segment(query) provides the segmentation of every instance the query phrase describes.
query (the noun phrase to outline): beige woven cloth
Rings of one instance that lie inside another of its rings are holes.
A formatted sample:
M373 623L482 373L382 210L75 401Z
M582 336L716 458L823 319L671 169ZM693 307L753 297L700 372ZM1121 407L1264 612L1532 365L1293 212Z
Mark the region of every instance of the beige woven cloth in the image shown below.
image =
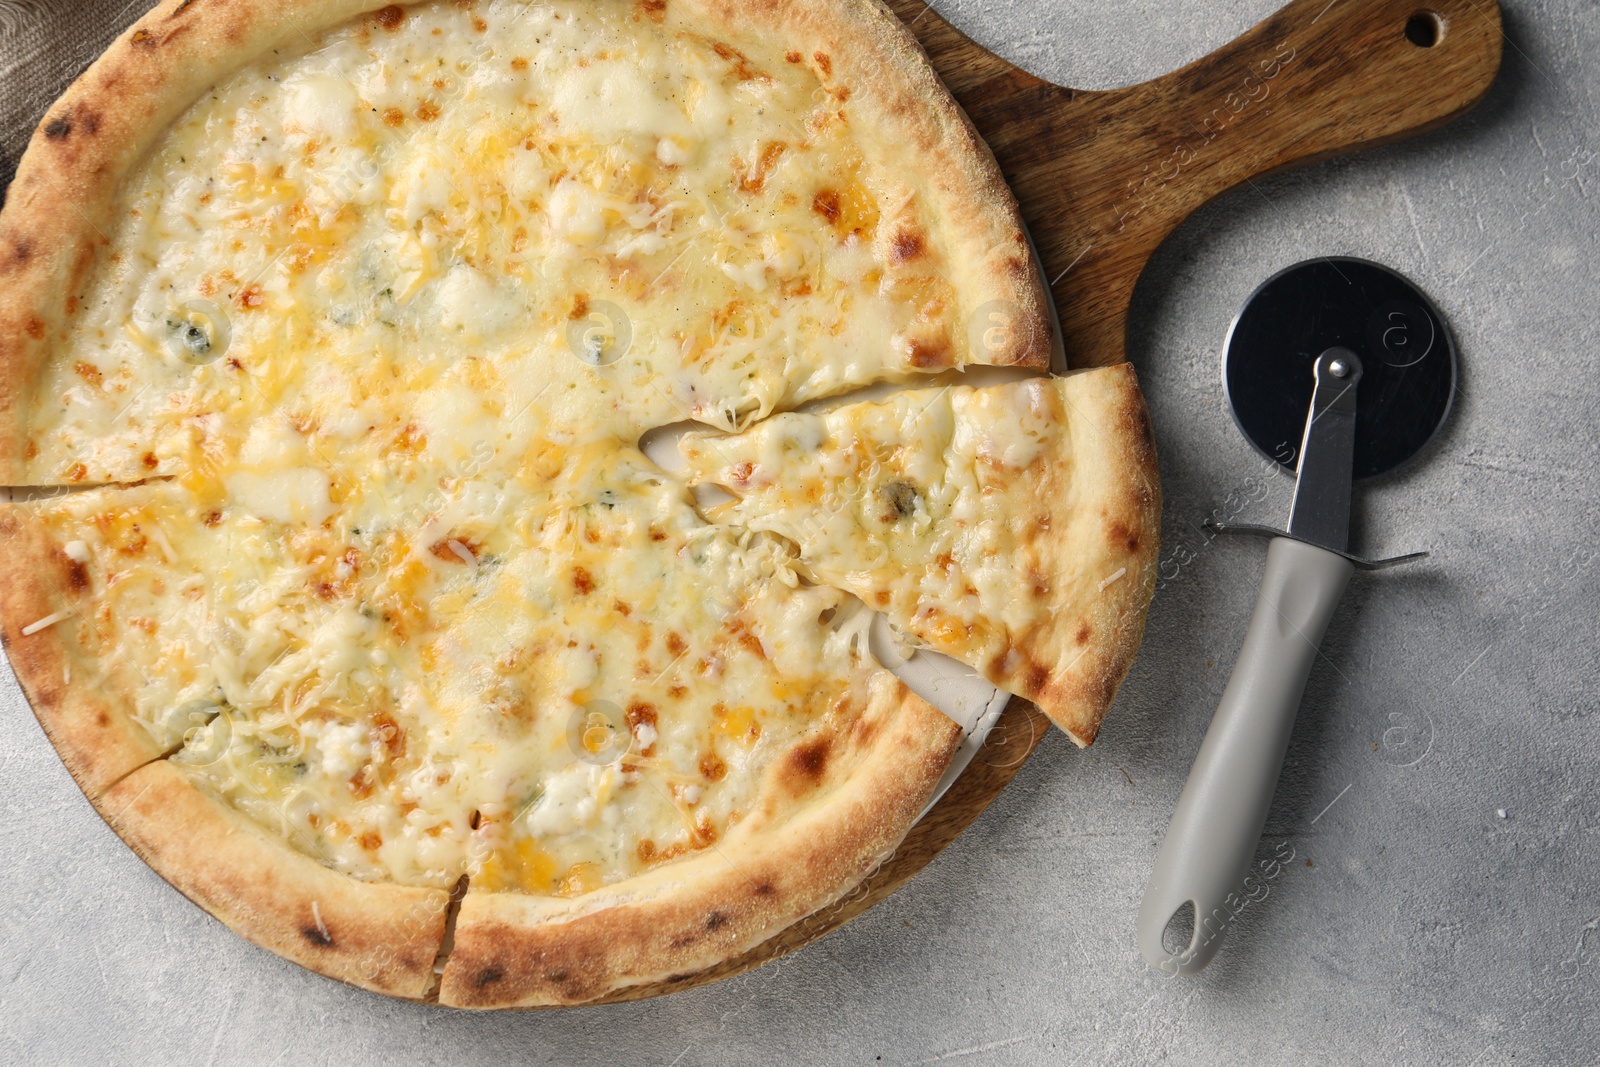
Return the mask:
M154 0L0 0L0 184L8 185L21 154L45 110L76 77L133 21L155 4Z

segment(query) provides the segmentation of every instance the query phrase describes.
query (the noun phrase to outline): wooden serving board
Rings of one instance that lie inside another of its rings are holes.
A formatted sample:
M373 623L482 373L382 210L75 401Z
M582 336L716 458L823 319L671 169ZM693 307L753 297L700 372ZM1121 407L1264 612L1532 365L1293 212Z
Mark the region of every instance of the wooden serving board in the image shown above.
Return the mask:
M1213 54L1154 80L1111 91L1081 91L1046 83L988 52L938 16L923 0L885 0L920 40L943 80L989 144L1018 200L1053 291L1070 368L1123 362L1129 303L1142 269L1161 242L1200 205L1256 177L1431 130L1463 114L1486 93L1498 70L1503 37L1496 0L1296 0ZM897 889L959 835L1007 785L1051 727L1028 702L1013 699L974 761L887 861L846 899L793 925L741 956L696 974L620 992L612 1001L641 999L724 979L794 951L848 921Z

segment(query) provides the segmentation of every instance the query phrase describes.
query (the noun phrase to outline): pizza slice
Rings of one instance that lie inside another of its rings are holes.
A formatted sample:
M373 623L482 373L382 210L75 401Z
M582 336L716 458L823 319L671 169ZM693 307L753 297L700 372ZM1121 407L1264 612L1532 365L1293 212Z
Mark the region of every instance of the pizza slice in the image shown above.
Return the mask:
M1090 744L1139 644L1154 577L1159 535L1159 490L1152 438L1133 370L1126 365L983 388L960 385L902 392L880 402L843 404L821 413L776 415L739 436L685 435L680 444L693 482L719 485L737 498L710 510L714 518L782 536L798 544L802 562L816 580L849 591L885 615L903 634L975 668L997 686L1033 701L1080 745Z

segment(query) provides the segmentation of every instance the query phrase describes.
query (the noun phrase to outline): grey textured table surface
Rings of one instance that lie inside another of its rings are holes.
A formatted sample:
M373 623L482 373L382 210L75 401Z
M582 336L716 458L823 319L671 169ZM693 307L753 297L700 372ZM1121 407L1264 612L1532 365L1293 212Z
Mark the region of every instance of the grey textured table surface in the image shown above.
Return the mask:
M1600 576L1596 326L1600 323L1600 8L1591 0L1509 3L1504 70L1486 101L1466 119L1423 138L1261 182L1200 211L1161 249L1138 290L1130 348L1152 407L1166 493L1164 570L1142 653L1096 746L1084 754L1054 735L978 823L891 900L805 951L738 979L651 1003L487 1018L386 1001L318 978L241 941L165 886L94 816L45 741L8 672L0 686L0 858L0 1058L10 1062L473 1062L694 1064L1143 1062L1595 1063L1600 1047L1600 684L1595 677ZM1207 539L1197 524L1217 508L1244 521L1281 522L1291 486L1257 459L1228 420L1217 373L1220 339L1246 294L1273 270L1317 254L1357 254L1394 264L1434 295L1457 332L1464 373L1453 421L1425 465L1358 493L1354 548L1375 555L1429 548L1426 564L1354 579L1315 669L1262 847L1295 853L1204 975L1172 981L1147 968L1134 949L1133 920L1160 838L1243 634L1264 552L1254 539ZM1107 87L1153 76L1213 49L1274 9L1273 0L1128 0L1115 7L1085 0L944 1L936 7L981 42L1043 77L1085 88ZM0 98L25 111L37 70L24 62L0 70ZM0 33L27 36L33 5L0 0ZM87 60L114 31L79 46Z

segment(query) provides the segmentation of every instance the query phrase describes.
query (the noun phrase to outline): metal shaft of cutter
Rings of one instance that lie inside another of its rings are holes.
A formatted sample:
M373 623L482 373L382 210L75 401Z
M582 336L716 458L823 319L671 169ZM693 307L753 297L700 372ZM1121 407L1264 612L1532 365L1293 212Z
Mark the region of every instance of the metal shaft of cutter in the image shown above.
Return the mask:
M1361 359L1348 349L1335 347L1322 352L1315 364L1315 387L1300 448L1296 485L1287 530L1296 537L1337 552L1344 552L1348 545L1355 437L1357 387L1362 375Z

